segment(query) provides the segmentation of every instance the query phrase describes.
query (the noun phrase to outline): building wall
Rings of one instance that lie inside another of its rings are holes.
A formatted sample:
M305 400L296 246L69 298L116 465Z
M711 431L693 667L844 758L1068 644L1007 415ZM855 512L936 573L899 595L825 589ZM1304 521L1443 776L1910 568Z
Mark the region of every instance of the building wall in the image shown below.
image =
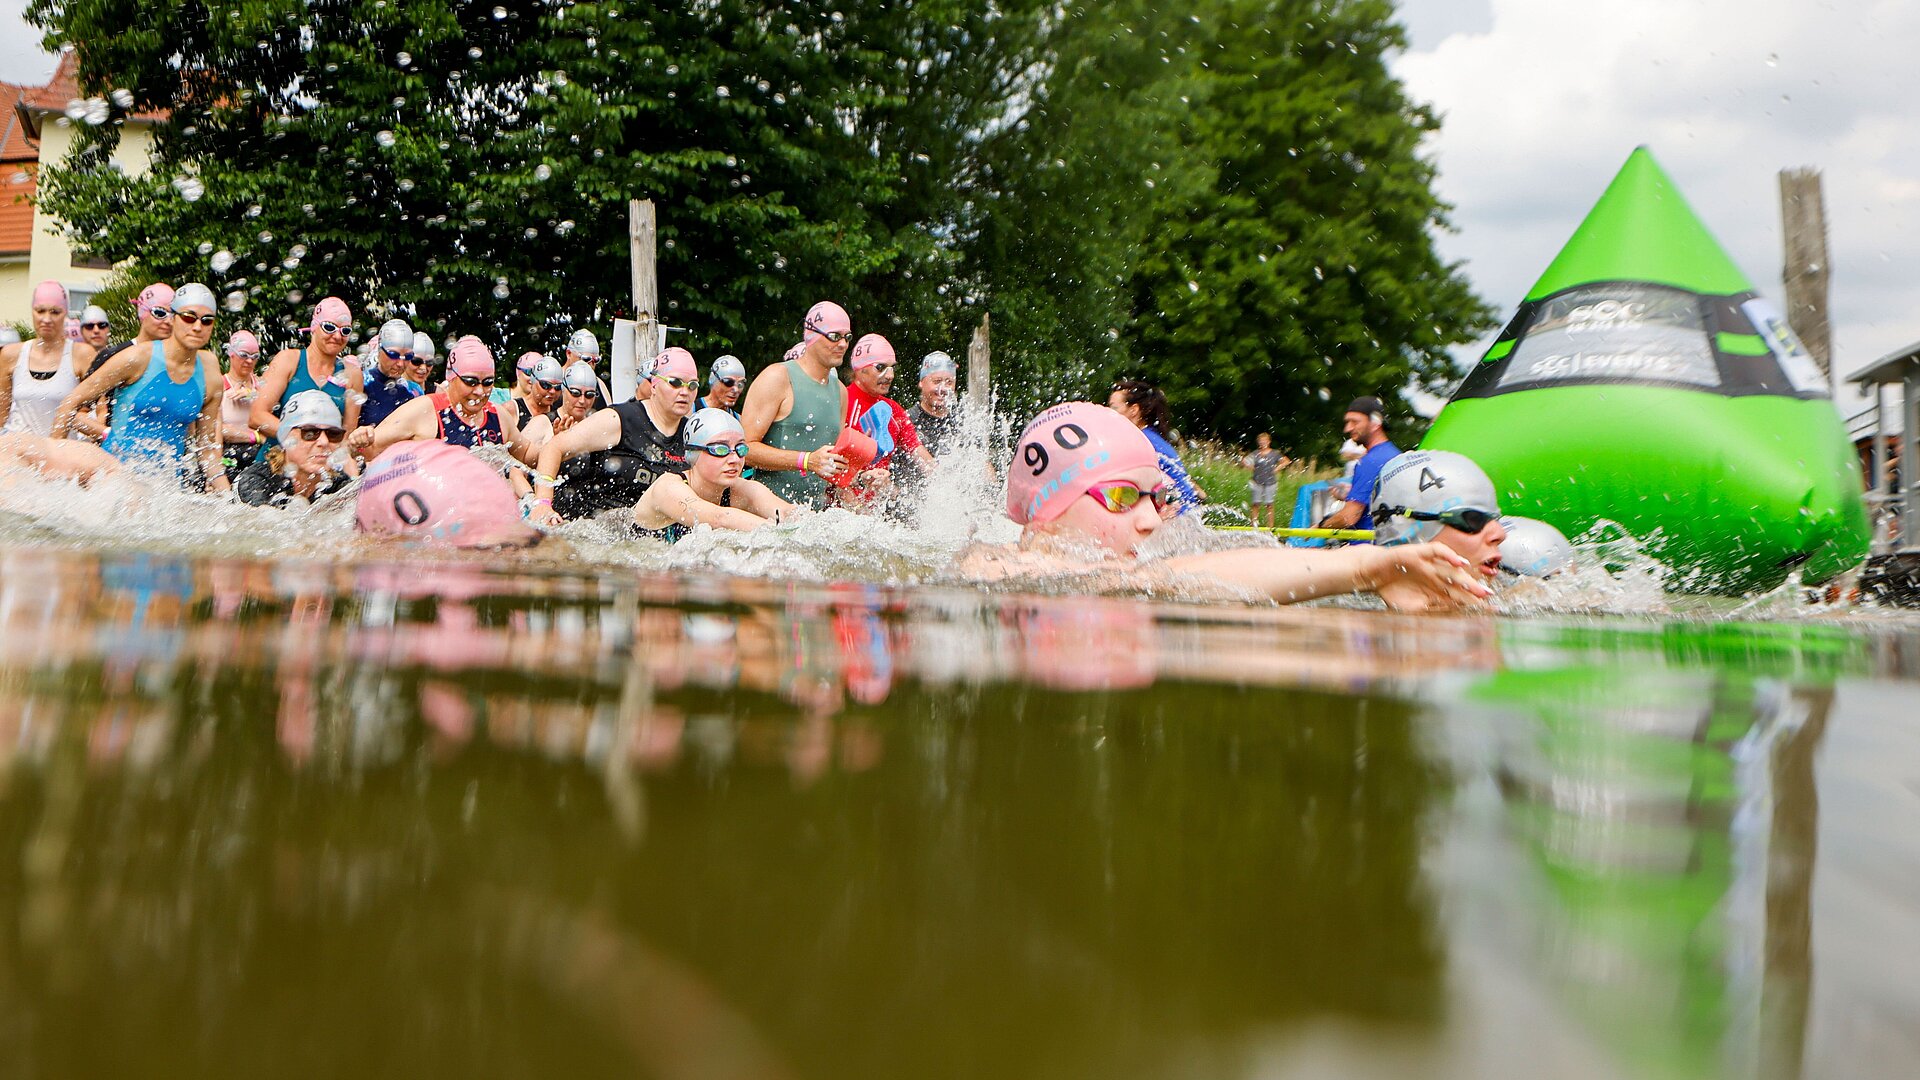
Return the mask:
M60 223L37 211L28 269L16 292L11 275L0 275L0 317L13 318L11 311L27 312L32 284L52 278L68 286L76 314L110 274L110 269L74 266L72 248L60 231ZM113 159L128 175L139 175L148 169L152 140L150 124L129 122L124 125ZM76 132L63 116L44 116L40 122L39 158L42 175L65 160Z

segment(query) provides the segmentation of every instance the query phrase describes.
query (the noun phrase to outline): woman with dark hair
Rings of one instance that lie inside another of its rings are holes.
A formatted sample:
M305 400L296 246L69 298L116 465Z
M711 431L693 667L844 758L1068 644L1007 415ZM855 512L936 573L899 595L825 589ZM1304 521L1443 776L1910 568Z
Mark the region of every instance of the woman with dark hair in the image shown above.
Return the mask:
M1199 505L1206 498L1204 490L1193 483L1170 439L1172 431L1169 421L1169 411L1164 393L1147 381L1130 377L1117 380L1110 394L1108 405L1141 429L1155 450L1162 471L1178 494L1178 503L1164 512L1167 517L1198 512Z

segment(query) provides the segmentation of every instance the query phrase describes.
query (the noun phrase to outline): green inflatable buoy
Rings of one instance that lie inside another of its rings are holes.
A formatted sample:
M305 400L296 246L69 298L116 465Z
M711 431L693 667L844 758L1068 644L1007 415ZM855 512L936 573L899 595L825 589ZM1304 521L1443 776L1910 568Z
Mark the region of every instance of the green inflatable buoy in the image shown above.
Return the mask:
M1862 562L1870 544L1860 466L1823 378L1777 308L1760 297L1690 208L1645 147L1636 150L1436 420L1421 447L1459 452L1478 461L1500 489L1502 511L1546 520L1572 538L1610 521L1648 544L1648 550L1674 571L1672 586L1691 591L1748 591L1778 586L1795 567L1816 584Z

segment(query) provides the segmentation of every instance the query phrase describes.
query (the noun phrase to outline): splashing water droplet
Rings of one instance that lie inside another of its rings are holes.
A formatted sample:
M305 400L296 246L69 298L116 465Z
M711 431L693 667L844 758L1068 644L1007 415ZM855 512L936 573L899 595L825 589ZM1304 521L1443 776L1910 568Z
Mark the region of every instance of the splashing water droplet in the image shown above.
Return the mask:
M110 92L109 96L114 104L121 109L131 109L134 103L134 97L130 90L123 88L117 88Z
M574 221L570 219L560 221L556 226L554 230L557 235L563 236L568 234L576 227Z
M211 269L218 274L225 274L232 266L234 262L234 257L231 252L223 249L213 255L210 262Z
M258 236L258 242L264 245L269 244L273 241L273 234L268 231L262 231Z
M227 293L224 299L224 307L231 312L238 312L243 310L246 304L247 296L243 291L237 289Z
M506 8L502 6L497 6L492 9L492 16L495 21L504 21L508 16L508 12Z
M543 182L551 178L552 170L547 164L543 163L535 167L534 174L535 179Z
M209 242L204 241L199 244L197 249L198 253L203 256L208 255L213 251L213 245Z
M295 244L290 248L289 253L291 257L298 259L304 258L307 254L308 250L306 246L302 244Z
M510 287L503 281L496 283L492 291L492 295L497 299L506 300L510 294Z
M389 148L395 145L397 138L394 132L390 130L381 130L376 135L376 141L382 148Z
M171 184L184 200L190 202L197 202L204 194L204 185L198 178L188 175L176 177Z
M408 67L412 64L413 59L409 52L401 51L395 54L395 58L397 65L403 68Z
M395 184L402 193L410 192L415 188L415 183L411 179L405 178L401 178Z

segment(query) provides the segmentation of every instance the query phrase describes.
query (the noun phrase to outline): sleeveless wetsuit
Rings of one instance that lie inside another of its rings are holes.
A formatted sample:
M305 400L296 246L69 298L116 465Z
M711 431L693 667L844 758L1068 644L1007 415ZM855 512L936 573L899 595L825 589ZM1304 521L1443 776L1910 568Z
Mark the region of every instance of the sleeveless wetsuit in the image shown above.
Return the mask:
M633 506L657 477L668 473L683 474L688 468L684 439L684 420L670 436L658 430L642 402L632 401L611 406L620 419L621 437L614 447L570 459L559 469L561 482L554 490L553 510L565 519L584 517L606 510Z
M168 373L163 342L154 341L146 371L136 383L120 391L116 399L113 423L103 448L122 461L145 460L185 466L188 453L187 430L200 417L211 378L205 358L196 358L195 370L185 383L175 382Z
M412 384L403 378L389 378L376 366L366 373L364 385L365 399L362 403L359 423L363 426L375 426L392 414L395 410L418 395Z
M461 419L445 393L429 395L436 411L439 438L451 445L470 448L482 444L501 445L505 440L497 408L489 401L480 427L471 427Z
M72 368L72 341L65 341L55 369L47 372L32 372L29 365L34 342L30 340L21 344L16 364L12 374L12 407L3 432L48 436L59 405L68 393L78 385L79 381Z
M692 532L691 527L675 522L661 528L651 529L633 526L633 534L638 537L656 539L672 544ZM725 488L717 505L724 507L731 507L731 488Z
M340 378L341 367L337 362L335 374L322 384L315 381L308 367L308 350L302 349L299 354L294 373L272 412L276 417L280 416L285 404L297 394L307 390L318 389L328 394L345 417L347 388ZM262 448L278 445L277 437L262 432Z
M763 441L770 445L796 452L810 452L835 441L840 428L841 385L836 371L830 371L824 383L816 382L805 373L798 360L784 361L793 396L792 408L788 415L770 425ZM778 496L797 505L823 506L827 482L817 474L788 470L771 470L757 477Z

